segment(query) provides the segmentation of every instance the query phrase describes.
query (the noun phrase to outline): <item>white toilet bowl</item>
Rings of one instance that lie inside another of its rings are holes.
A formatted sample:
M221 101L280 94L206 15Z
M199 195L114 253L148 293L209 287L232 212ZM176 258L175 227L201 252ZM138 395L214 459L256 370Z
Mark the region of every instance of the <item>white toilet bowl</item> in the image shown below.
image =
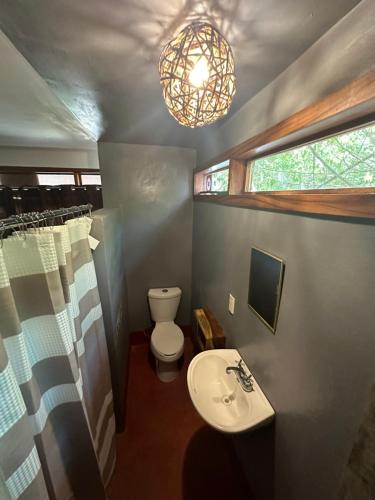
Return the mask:
M181 289L174 287L173 288L155 289L150 289L148 293L151 315L156 324L151 336L151 350L156 359L156 368L159 379L164 382L172 382L179 374L178 361L184 353L184 336L181 330L173 321L176 315L181 295Z
M151 336L151 349L156 359L156 368L159 379L165 382L169 382L175 379L179 372L178 365L178 361L183 354L184 350L184 336L180 328L173 322L160 322L156 324Z

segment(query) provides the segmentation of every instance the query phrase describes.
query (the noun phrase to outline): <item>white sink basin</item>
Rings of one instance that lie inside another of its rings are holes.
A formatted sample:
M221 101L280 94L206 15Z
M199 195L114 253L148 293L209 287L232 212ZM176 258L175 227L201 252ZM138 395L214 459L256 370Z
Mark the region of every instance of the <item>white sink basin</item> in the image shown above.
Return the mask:
M194 357L189 366L187 376L188 389L194 406L203 419L214 428L227 433L236 433L252 429L268 422L274 418L275 412L253 377L253 392L244 391L233 372L226 374L226 367L231 366L236 366L241 359L239 352L234 349L219 349L205 351ZM251 373L247 368L243 362L244 369Z

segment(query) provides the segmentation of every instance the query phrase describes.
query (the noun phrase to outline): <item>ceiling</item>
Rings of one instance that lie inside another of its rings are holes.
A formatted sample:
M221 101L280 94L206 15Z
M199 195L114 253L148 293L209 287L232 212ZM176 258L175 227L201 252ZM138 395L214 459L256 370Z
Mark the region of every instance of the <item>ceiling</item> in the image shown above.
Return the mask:
M66 147L82 149L90 149L96 146L95 140L67 108L25 59L14 47L7 37L0 30L0 145L45 146L60 148Z
M191 130L181 126L170 116L163 102L158 76L158 60L162 47L172 36L193 19L203 18L215 24L232 45L236 61L237 91L229 116L272 80L360 1L358 0L121 0L2 0L0 6L0 27L16 47L77 119L90 136L99 140L128 143L193 146L201 133L199 129ZM0 101L4 75L0 76Z

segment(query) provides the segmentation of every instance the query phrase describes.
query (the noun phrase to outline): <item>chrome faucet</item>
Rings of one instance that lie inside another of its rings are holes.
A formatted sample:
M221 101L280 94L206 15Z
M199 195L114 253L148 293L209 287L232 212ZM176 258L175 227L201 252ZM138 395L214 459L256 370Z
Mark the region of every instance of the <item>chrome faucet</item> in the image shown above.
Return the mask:
M247 375L242 365L243 361L242 359L238 362L238 366L228 366L226 369L226 373L229 374L233 371L236 375L237 379L241 386L243 390L247 392L251 392L254 390L253 385L252 376L251 374Z

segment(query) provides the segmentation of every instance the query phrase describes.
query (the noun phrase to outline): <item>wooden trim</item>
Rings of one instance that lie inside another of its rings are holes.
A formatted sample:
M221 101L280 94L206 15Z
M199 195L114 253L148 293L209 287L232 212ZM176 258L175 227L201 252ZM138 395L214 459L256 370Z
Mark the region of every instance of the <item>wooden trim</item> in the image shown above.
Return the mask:
M257 135L224 152L209 162L197 168L196 172L204 170L228 158L248 160L257 156L283 149L288 145L305 142L311 138L329 131L333 133L338 129L375 120L375 70L372 70L339 90L296 113L276 125Z
M52 174L56 175L63 174L72 174L74 177L74 185L78 187L82 187L82 181L81 174L93 174L100 175L100 169L89 169L67 168L59 168L41 167L37 168L33 167L17 167L13 166L9 167L5 166L0 166L0 175L7 176L15 176L13 179L16 184L29 185L27 184L38 186L37 174ZM31 180L30 181L31 176L35 177Z
M67 168L65 167L61 168L43 167L28 167L6 166L0 166L0 173L24 174L51 173L57 174L62 173L93 173L100 174L100 169L86 168Z
M305 213L319 214L348 217L355 217L375 219L375 188L366 188L362 189L323 190L315 191L286 191L259 193L248 193L236 195L224 195L219 197L206 195L195 195L194 200L200 202L207 202L225 205L257 209L289 212L289 211Z
M245 190L245 185L247 173L247 162L243 160L237 160L231 159L229 167L229 195L237 195L242 194Z
M79 172L74 172L74 178L76 187L77 186L82 186L81 175L81 173Z
M318 195L333 194L360 194L375 193L375 188L371 187L362 187L360 188L339 188L321 189L299 190L286 190L274 191L248 192L245 194L252 194L275 195L287 195L291 194L295 195L302 194L314 194Z
M361 188L313 190L303 191L245 192L249 182L250 169L246 167L248 161L272 153L280 151L335 134L375 121L375 68L341 89L309 106L265 131L226 151L208 163L195 170L194 199L196 201L266 210L287 211L348 217L375 218L375 188ZM223 161L230 158L229 175L229 191L216 196L202 193L204 186L204 175L208 168Z
M249 161L255 160L269 155L285 151L292 149L334 136L371 124L375 122L375 113L370 113L362 117L354 119L343 120L342 123L325 128L323 123L313 125L284 137L279 140L270 143L260 147L253 151L248 160Z
M194 195L198 195L199 193L204 191L205 187L205 175L204 170L193 175L193 182L194 184L193 189Z

